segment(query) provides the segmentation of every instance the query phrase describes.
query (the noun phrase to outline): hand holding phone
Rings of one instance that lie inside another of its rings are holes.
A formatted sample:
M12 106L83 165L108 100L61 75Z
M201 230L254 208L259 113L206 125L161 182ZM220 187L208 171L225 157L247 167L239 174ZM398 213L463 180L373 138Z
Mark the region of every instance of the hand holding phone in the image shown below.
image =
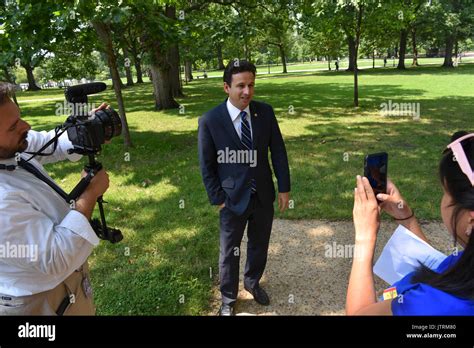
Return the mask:
M364 168L364 176L367 177L373 190L375 195L382 193L387 194L387 177L388 159L388 155L385 151L380 153L370 154L365 157Z

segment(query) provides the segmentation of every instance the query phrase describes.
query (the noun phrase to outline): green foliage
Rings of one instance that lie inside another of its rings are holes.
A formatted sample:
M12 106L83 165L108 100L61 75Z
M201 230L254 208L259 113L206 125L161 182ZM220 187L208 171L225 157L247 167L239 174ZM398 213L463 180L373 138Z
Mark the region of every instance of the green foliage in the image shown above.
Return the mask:
M61 47L67 39L74 35L74 29L77 28L77 20L72 16L59 16L66 10L61 5L50 1L40 2L29 0L18 2L8 2L6 6L1 8L0 13L0 20L3 24L3 39L8 41L10 46L8 49L9 54L12 54L19 64L24 67L34 67L39 66L48 53L53 52Z
M44 79L58 81L65 79L79 79L84 78L93 80L100 71L98 62L102 59L97 51L90 54L85 54L82 52L78 52L74 50L73 51L56 53L54 57L45 60L44 67L45 72Z

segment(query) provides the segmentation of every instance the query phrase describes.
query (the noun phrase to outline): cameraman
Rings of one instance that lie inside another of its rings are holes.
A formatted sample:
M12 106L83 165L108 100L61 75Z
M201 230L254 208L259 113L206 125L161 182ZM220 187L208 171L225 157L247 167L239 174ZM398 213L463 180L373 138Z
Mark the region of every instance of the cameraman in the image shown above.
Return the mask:
M74 204L69 204L44 181L51 180L41 165L68 159L76 162L82 156L66 153L72 146L66 132L60 137L56 149L52 155L44 157L39 156L29 161L30 156L23 152L36 152L55 136L55 132L31 132L29 124L21 119L19 109L11 99L14 86L0 82L0 277L0 315L94 315L95 311L88 271L87 260L94 246L98 245L99 239L89 223L97 198L105 193L109 185L109 177L103 169L94 177L85 191ZM37 178L38 172L44 176L44 180ZM102 104L99 109L104 109L108 105ZM51 145L46 152L54 150Z

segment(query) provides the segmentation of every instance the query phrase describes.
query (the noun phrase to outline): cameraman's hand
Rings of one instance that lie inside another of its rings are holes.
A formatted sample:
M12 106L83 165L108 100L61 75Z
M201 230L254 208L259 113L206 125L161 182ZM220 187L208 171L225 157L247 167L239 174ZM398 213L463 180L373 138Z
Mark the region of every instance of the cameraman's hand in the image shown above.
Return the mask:
M102 103L99 107L94 109L90 111L90 114L93 115L96 111L101 110L103 110L109 107L109 106L106 102Z
M378 194L377 199L382 202L380 205L381 208L391 216L396 219L403 219L411 215L412 211L401 195L399 191L392 181L388 179L387 182L387 194Z
M101 196L106 192L109 187L109 182L110 184L108 173L103 169L96 173L95 175L92 179L90 183L84 192L84 194L88 194L96 199ZM87 174L84 170L82 173L82 177L88 176L87 175Z
M90 111L90 115L95 115L93 114L99 110L103 110L109 108L109 106L106 102L102 103L99 107L94 109ZM111 143L111 141L107 140L103 143L107 144Z
M105 170L101 169L92 179L90 183L85 190L77 200L75 204L75 210L80 212L90 220L94 209L97 199L104 194L107 190L109 186L109 177ZM87 174L84 170L81 176L85 177Z

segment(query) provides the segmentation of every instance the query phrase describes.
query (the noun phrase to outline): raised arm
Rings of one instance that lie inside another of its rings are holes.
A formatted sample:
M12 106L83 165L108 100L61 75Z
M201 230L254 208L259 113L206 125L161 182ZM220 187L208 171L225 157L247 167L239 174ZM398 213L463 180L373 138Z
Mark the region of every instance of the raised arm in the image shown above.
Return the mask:
M80 160L83 156L76 154L69 154L68 152L73 146L68 137L67 132L64 132L58 140L56 150L53 153L54 148L54 143L41 152L48 154L53 152L51 155L47 156L36 156L35 159L42 164L53 163L68 159L74 162ZM37 152L51 140L55 137L56 133L55 130L38 132L31 130L28 133L28 147L25 152Z

